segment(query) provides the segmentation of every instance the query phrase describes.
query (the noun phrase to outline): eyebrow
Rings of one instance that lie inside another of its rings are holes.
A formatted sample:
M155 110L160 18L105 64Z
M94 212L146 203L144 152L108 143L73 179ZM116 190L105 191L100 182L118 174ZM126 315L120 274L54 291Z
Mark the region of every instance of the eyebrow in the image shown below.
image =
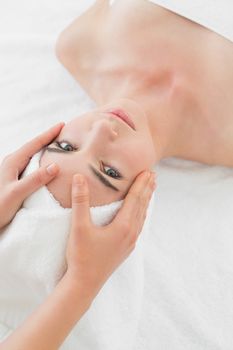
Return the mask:
M112 189L113 190L117 192L121 191L116 187L102 175L103 174L96 169L89 163L88 165L93 174L94 174L99 181L107 187ZM53 148L49 148L47 145L46 149L47 151L52 152L56 152L60 153L69 154L65 151L64 151L61 149Z
M97 177L99 181L105 185L105 186L110 188L114 190L115 191L119 192L119 189L116 187L110 182L96 169L90 164L88 164L89 167L93 174Z

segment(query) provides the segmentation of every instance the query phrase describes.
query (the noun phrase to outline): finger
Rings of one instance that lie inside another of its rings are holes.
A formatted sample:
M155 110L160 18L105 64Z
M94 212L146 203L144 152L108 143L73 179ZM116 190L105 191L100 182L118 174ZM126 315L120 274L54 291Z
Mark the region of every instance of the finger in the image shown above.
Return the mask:
M89 200L89 192L88 185L84 177L80 174L76 174L73 178L72 189L72 227L76 228L76 229L80 230L84 228L91 223L90 211Z
M52 127L48 130L47 131L42 133L22 146L17 150L13 153L11 155L8 160L8 162L12 162L18 169L19 173L21 173L25 168L33 155L38 152L45 146L48 144L58 135L65 124L61 122Z
M17 182L16 189L18 196L19 200L23 201L26 198L41 187L45 185L51 181L59 172L59 168L57 164L53 163L46 167L42 167L35 171L31 174L29 175Z
M152 175L148 183L148 184L145 189L144 193L142 195L141 205L139 207L139 213L140 217L144 216L147 209L152 195L157 186L155 179L156 178Z
M134 248L139 236L141 233L143 229L147 215L147 212L154 189L155 190L156 186L154 182L154 178L152 181L152 178L149 182L147 187L143 195L143 199L138 209L139 209L135 215L135 219L130 221L134 224L130 226L131 230L129 230L127 236L125 237L129 240L130 246Z
M147 189L144 195L144 200L142 205L141 205L139 217L138 224L138 237L141 232L146 219L147 215L148 208L151 200L152 195L156 188L157 187L153 180L147 188Z
M155 183L155 179L152 175L144 191L141 196L141 199L138 206L135 211L133 220L130 221L134 223L134 225L132 225L132 230L134 233L135 238L138 238L139 234L140 234L146 218L148 208L151 198L152 194L156 187Z
M140 206L141 197L149 181L150 176L150 172L144 172L140 174L139 174L129 190L127 195L124 200L124 202L113 222L118 225L121 222L125 223L127 222L131 222L132 218L136 217L135 216L135 213L137 213Z

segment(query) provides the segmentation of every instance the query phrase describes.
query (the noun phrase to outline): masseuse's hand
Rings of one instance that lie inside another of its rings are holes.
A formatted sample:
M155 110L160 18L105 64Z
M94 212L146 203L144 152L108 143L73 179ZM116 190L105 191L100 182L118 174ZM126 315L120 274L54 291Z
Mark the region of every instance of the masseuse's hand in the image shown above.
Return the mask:
M0 167L0 229L9 223L13 218L25 199L31 194L38 189L52 180L57 174L59 170L58 165L51 165L46 168L45 167L41 167L30 175L20 180L20 176L28 164L32 156L39 151L46 145L50 143L60 132L64 125L64 123L59 123L30 141L14 152L5 157Z
M87 183L82 175L75 175L73 179L72 196L72 217L71 230L66 250L67 270L64 277L67 279L71 287L84 290L87 295L93 300L105 282L119 265L127 258L134 249L139 235L141 231L146 217L146 213L151 196L156 186L155 184L154 175L149 172L150 177L146 176L146 172L139 174L130 189L124 201L122 206L113 220L109 225L100 227L95 226L91 221L89 205L89 195ZM84 184L79 186L76 181L79 176L84 180Z

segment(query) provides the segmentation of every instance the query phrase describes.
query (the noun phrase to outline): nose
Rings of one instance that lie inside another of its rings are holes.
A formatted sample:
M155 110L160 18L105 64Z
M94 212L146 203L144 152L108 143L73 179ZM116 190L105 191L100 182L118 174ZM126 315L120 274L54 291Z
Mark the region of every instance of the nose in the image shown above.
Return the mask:
M86 140L86 149L92 149L96 150L100 148L104 148L110 142L114 142L114 140L118 137L118 133L114 130L114 125L110 120L106 119L100 119L92 124L92 127Z

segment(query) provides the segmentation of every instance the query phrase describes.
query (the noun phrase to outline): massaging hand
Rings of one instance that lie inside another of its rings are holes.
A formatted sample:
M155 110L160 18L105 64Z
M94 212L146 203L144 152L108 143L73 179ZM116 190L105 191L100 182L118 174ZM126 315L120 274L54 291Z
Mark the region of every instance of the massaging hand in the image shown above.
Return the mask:
M87 183L83 175L75 175L73 179L72 196L72 217L71 230L66 250L67 268L65 277L73 287L76 283L77 289L83 289L92 301L105 282L119 265L124 261L135 248L136 242L145 221L147 208L155 186L154 174L150 178L146 177L146 172L139 174L130 189L117 215L109 225L100 227L95 227L91 220L89 206L89 195ZM79 176L84 180L84 184L79 186L76 182Z
M28 142L16 151L5 157L0 167L0 229L9 223L13 218L25 199L31 194L38 189L52 180L59 171L59 167L55 164L48 167L40 167L37 171L20 180L20 176L26 167L33 155L39 151L46 145L50 143L60 132L65 123L60 123Z

